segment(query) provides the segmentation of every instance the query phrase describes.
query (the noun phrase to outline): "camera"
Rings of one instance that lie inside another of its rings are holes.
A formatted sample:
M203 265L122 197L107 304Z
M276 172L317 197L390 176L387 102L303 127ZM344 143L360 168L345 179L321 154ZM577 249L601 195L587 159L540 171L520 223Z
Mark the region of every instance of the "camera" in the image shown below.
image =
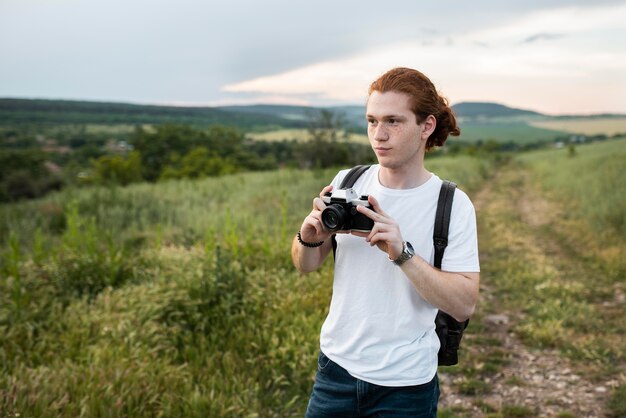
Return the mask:
M332 232L340 230L351 230L365 232L371 231L375 222L357 211L357 206L362 205L372 210L372 206L368 203L368 195L359 196L352 188L334 190L332 193L328 192L321 199L328 205L321 213L322 222L326 229Z

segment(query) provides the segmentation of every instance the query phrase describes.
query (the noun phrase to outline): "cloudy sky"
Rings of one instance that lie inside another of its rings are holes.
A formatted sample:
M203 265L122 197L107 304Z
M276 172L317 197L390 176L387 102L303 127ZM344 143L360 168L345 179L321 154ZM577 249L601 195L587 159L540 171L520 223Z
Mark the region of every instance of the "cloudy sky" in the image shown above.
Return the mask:
M555 114L613 112L626 114L626 1L553 0L514 2L490 0L398 0L391 2L363 0L260 0L0 0L0 97L51 98L186 105L209 105L263 103L280 103L313 105L364 104L368 83L390 67L411 66L425 72L452 103L464 101L488 101Z

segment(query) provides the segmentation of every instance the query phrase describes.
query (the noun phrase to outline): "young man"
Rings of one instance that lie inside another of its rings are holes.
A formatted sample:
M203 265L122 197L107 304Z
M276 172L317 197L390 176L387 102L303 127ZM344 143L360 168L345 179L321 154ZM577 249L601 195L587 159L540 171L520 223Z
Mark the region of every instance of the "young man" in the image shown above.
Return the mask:
M460 135L455 118L445 99L440 97L432 83L425 75L413 69L394 68L371 84L367 104L368 137L379 162L362 174L353 187L361 195L368 194L372 210L358 205L358 211L374 221L372 232L341 231L336 234L337 248L332 298L329 313L321 329L318 369L306 417L394 416L435 417L439 393L436 371L439 342L433 324L438 308L460 321L467 319L473 312L478 297L479 267L474 207L465 193L457 189L454 196L449 231L449 243L442 262L442 271L432 267L434 255L433 236L435 213L442 180L424 167L424 153L434 146L441 146L449 135ZM344 170L313 200L313 210L305 219L292 245L292 260L301 274L316 270L332 250L331 235L320 220L325 204L320 197L338 187L348 170Z

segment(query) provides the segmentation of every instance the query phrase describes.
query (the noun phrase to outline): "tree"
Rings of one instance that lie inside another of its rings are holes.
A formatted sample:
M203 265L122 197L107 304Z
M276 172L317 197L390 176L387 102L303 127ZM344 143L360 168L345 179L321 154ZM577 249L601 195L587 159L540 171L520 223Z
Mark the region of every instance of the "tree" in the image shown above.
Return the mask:
M171 125L164 125L156 128L156 132L149 132L139 127L135 131L131 137L130 141L135 150L139 152L141 156L142 173L144 178L149 181L154 181L158 179L162 170L171 160L176 155L183 155L192 147L193 143L200 140L203 134L187 126Z
M114 184L127 185L133 182L137 182L142 180L142 175L141 158L139 152L133 151L126 158L118 155L112 156L104 156L92 162L96 182L104 184Z

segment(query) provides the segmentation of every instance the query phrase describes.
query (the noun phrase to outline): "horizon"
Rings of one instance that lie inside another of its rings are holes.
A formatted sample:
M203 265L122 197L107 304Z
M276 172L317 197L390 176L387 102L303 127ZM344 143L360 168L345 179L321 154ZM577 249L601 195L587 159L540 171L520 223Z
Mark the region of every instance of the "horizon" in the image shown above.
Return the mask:
M365 104L351 103L336 105L323 106L315 105L302 105L286 103L263 103L263 102L244 104L234 103L236 104L207 105L203 104L167 103L156 103L121 101L107 101L83 99L65 98L23 97L0 97L0 100L21 100L44 101L57 101L74 102L127 105L163 107L188 108L197 108L216 109L230 107L278 106L293 107L301 107L321 109L349 107L365 107ZM546 117L561 117L565 116L578 117L613 116L622 117L626 117L626 112L622 113L614 112L580 113L565 113L553 114L539 111L535 109L527 108L491 101L461 101L463 102L450 103L450 108L462 104L488 104L502 106L514 110L534 112Z

